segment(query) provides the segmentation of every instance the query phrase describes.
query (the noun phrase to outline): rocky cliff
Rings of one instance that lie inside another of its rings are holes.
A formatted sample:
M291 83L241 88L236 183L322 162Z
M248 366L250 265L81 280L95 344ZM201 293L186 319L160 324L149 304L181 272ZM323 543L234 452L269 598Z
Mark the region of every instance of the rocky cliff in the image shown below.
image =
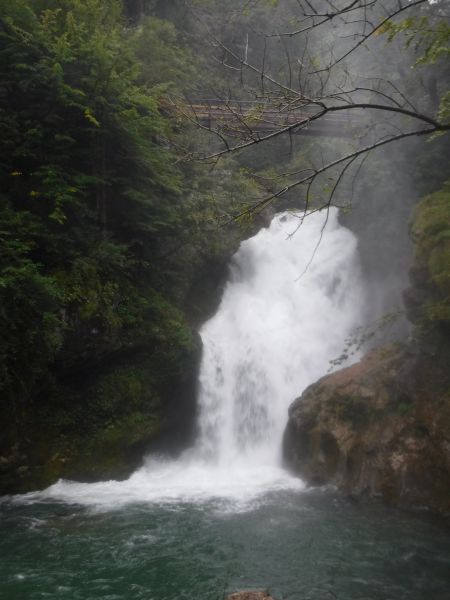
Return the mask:
M445 382L447 375L433 362L433 356L415 355L409 349L393 346L370 353L359 363L324 378L309 388L290 408L288 425L284 438L284 450L287 463L309 483L315 485L330 483L352 496L378 497L390 503L406 506L428 507L437 512L450 513L450 398ZM436 382L430 386L430 379Z
M377 497L395 505L425 507L439 513L450 514L450 341L449 329L450 283L450 191L447 185L444 190L425 199L416 210L411 230L416 249L415 263L412 272L412 286L406 296L407 312L415 327L415 337L405 345L392 344L371 352L358 363L327 376L308 388L290 407L289 419L284 438L284 453L287 464L311 485L333 484L354 497Z

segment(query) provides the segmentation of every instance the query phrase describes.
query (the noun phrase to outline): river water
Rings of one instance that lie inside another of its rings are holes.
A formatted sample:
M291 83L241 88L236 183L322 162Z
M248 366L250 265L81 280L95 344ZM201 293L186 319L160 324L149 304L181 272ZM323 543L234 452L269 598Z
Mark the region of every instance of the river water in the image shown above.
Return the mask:
M2 600L74 599L85 600L222 600L224 592L243 588L268 587L278 600L448 600L450 585L450 534L442 529L440 523L376 506L353 504L327 491L270 491L245 506L221 499L198 502L133 503L118 509L102 510L59 502L2 505L0 534L0 596Z
M439 522L370 505L356 505L325 490L307 490L302 482L283 470L280 449L289 404L305 387L324 375L360 322L365 296L359 267L356 238L338 223L336 210L306 217L286 213L275 217L270 227L243 243L232 261L230 277L217 313L201 330L204 347L199 386L198 436L196 444L175 461L153 456L126 481L89 484L61 481L44 491L0 500L0 598L4 600L50 598L122 600L168 600L183 599L220 600L227 591L251 587L268 587L276 598L314 600L331 598L369 600L441 600L450 598L450 536Z

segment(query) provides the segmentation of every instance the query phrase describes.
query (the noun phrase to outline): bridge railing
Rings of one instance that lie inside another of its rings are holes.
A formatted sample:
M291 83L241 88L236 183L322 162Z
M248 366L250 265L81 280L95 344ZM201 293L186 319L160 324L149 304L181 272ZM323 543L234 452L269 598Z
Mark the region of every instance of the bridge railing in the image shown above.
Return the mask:
M331 112L318 119L310 119L320 112L320 107L308 105L295 108L280 102L278 105L272 101L264 100L229 100L214 98L193 98L188 100L188 106L198 120L204 121L208 119L223 122L235 121L237 123L249 119L250 123L259 123L259 126L265 125L279 126L292 124L298 121L300 128L303 120L305 126L317 128L327 128L331 126L357 128L365 125L365 120L359 116L351 115L347 112Z

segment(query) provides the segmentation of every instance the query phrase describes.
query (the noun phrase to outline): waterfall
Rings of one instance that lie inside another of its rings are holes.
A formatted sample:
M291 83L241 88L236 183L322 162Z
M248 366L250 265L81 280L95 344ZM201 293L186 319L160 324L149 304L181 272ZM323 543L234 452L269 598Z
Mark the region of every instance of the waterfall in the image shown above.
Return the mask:
M302 486L301 482L284 471L281 465L280 448L289 405L310 384L328 372L331 360L340 355L346 340L358 324L364 300L355 236L339 224L336 208L306 216L284 213L276 216L270 226L242 244L232 260L230 277L217 312L200 330L204 348L200 376L198 435L197 444L176 461L152 457L126 481L85 484L60 481L42 493L47 497L73 502L114 507L127 502L194 501L215 497L236 499L253 498L269 490ZM36 494L27 496L32 501Z
M217 313L201 330L204 351L200 376L198 453L219 464L229 465L247 460L259 463L277 462L289 404L310 384L327 372L330 360L341 354L345 339L357 324L363 296L354 235L338 223L336 209L332 209L328 215L324 212L308 215L297 232L300 215L284 213L275 217L270 226L242 244L232 261L230 278Z

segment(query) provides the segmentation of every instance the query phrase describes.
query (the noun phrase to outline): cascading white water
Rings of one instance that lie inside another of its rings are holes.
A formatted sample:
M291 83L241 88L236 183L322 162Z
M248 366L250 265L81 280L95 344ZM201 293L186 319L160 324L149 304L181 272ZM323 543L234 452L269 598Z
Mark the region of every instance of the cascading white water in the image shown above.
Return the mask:
M301 216L287 213L276 216L269 227L243 243L233 259L230 279L216 315L205 324L201 331L204 348L200 377L199 412L199 437L196 445L175 462L152 458L126 481L89 484L59 482L42 493L47 497L88 504L114 506L133 501L195 500L213 497L249 498L270 489L300 486L301 482L287 474L281 467L280 447L289 404L309 385L327 372L331 360L340 355L345 340L358 324L363 299L355 235L338 224L336 209L308 215L296 233ZM32 501L37 494L31 494L27 497Z
M205 346L200 377L200 434L198 453L220 464L230 465L247 461L262 464L276 464L289 404L305 387L327 372L330 361L341 353L346 338L358 322L362 294L356 249L356 240L352 233L338 224L337 210L333 209L328 216L328 221L319 245L326 213L309 215L295 234L291 235L299 225L299 216L285 213L274 218L269 228L261 230L256 236L242 243L232 262L230 279L217 314L202 328L201 336Z

